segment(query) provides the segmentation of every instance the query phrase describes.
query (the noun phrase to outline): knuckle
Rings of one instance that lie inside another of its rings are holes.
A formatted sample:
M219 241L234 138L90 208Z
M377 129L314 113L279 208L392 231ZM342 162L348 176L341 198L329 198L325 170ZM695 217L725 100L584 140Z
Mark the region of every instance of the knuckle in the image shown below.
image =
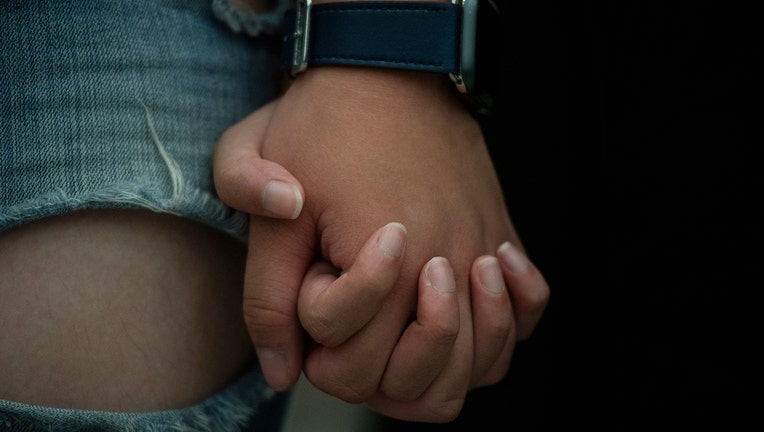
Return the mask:
M428 420L434 423L447 423L456 419L462 410L464 403L464 399L454 399L441 402L428 408Z
M414 402L420 397L422 392L415 389L406 381L397 380L393 382L384 381L381 390L382 392L391 399L403 402Z
M493 368L485 374L477 384L476 382L476 387L480 387L491 386L497 384L503 380L506 376L509 370L509 364L507 363Z
M369 303L377 303L382 301L389 293L394 285L396 278L396 274L386 271L390 269L384 267L384 263L379 264L375 263L373 267L363 266L354 266L351 271L343 275L347 284L356 287L363 287L364 302ZM384 271L379 270L384 269Z
M543 306L547 304L549 300L551 295L551 291L549 287L545 282L542 288L538 290L538 295L536 300L538 304Z
M373 395L374 391L367 388L356 386L349 387L344 387L338 395L339 398L349 403L356 404L362 403L366 401Z
M503 343L511 333L513 320L509 314L498 314L495 318L490 324L487 330L489 332L489 336L496 340L498 342Z
M334 347L343 342L342 336L335 327L335 321L320 311L315 309L312 309L299 317L304 328L313 339L318 343L327 347Z
M447 318L430 320L423 323L428 330L433 339L434 339L449 343L454 343L458 336L460 328L461 327L457 316L456 319L445 319Z
M214 173L214 183L217 191L223 201L225 202L230 199L234 192L238 190L245 179L245 174L238 164L227 164L216 169Z
M366 380L360 379L349 379L346 377L341 378L321 377L312 377L310 380L317 389L340 399L346 402L354 404L362 403L370 399L376 391L376 385Z
M281 329L289 327L294 322L293 312L279 309L272 303L261 299L253 298L244 298L242 305L243 315L245 323L253 338L259 335L267 333L276 329Z
M527 295L527 305L530 311L535 312L539 312L544 310L549 301L551 293L548 285L544 283L536 289L529 291Z

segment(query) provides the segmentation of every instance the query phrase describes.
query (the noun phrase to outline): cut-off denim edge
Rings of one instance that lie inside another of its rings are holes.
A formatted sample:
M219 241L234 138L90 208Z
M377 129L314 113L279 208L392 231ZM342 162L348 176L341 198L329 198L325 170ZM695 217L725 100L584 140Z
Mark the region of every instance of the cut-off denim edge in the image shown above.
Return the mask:
M152 118L148 107L141 103L145 111L147 125L153 142L161 159L167 167L172 193L169 197L166 193L167 183L153 183L138 185L133 182L113 185L73 196L60 189L4 209L0 216L0 230L7 229L28 221L87 209L102 208L140 208L189 218L207 224L232 236L242 242L247 242L248 216L244 213L233 210L225 205L215 196L203 190L188 187L177 163L167 152L156 134Z
M196 405L181 409L147 412L121 412L69 409L39 406L4 400L0 400L0 430L16 432L40 432L44 431L69 432L78 431L119 432L221 432L262 431L275 432L279 430L283 421L283 414L288 404L288 392L277 393L267 386L259 367L255 365L239 379L220 392Z

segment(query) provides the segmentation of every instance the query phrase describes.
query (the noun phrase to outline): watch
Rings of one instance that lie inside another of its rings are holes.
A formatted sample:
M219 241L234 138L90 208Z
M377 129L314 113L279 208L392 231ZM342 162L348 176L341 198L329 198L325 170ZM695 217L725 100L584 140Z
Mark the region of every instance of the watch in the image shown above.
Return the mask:
M328 65L351 65L447 73L474 112L485 114L493 107L500 74L499 55L495 50L499 37L499 10L494 0L454 0L450 3L431 2L369 1L313 4L311 0L296 0L296 6L285 13L282 52L283 65L294 77L309 66Z

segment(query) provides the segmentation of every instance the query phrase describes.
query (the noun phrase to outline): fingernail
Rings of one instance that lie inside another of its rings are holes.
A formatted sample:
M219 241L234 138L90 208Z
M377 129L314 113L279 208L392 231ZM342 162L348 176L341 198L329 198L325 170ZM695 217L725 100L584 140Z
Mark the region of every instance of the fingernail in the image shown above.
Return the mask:
M268 182L263 191L261 205L267 210L279 216L291 219L296 219L300 214L303 204L302 196L298 188L290 184L274 180Z
M506 289L498 259L494 257L484 257L477 263L478 278L483 289L489 293L498 294L503 293Z
M454 277L452 269L447 259L442 257L435 257L428 262L426 267L425 274L428 284L439 292L447 293L454 292L456 290Z
M264 375L271 388L277 391L283 391L288 389L289 383L289 379L288 370L289 366L284 355L276 350L264 348L256 348L257 357Z
M393 222L388 224L383 231L379 239L378 246L386 255L396 258L400 257L403 253L405 247L407 230L403 224Z
M505 242L498 248L497 253L503 264L514 274L522 274L527 273L529 262L525 255L513 245L509 241Z

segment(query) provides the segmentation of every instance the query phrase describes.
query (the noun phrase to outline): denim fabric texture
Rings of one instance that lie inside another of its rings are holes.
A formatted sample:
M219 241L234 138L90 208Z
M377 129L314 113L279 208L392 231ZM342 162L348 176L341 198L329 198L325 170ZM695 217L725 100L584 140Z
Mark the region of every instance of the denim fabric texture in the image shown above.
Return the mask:
M214 14L211 1L173 0L2 0L0 8L0 231L37 219L89 208L142 208L179 215L207 224L246 242L248 217L225 206L216 195L212 179L211 158L215 143L227 128L278 95L278 41L269 35L254 36L237 31ZM147 413L119 413L51 408L0 400L0 431L278 431L289 395L273 393L255 365L241 380L196 406L178 410ZM272 28L279 15L264 15L263 28Z
M243 32L251 36L259 36L279 30L286 10L293 6L293 0L274 0L274 4L272 10L264 14L259 14L244 8L247 2L231 0L212 0L212 6L215 16L227 24L234 32Z
M214 15L210 1L166 0L110 0L88 1L54 0L5 0L0 3L0 96L0 231L30 220L86 208L109 207L141 207L196 219L246 241L247 217L221 204L214 191L210 160L216 141L227 128L277 95L279 74L277 41L274 36L255 37L236 31Z
M184 409L139 413L65 409L39 406L0 400L0 431L7 432L163 432L167 431L180 432L275 432L280 430L287 405L288 393L276 393L267 386L259 368L254 367L242 377L223 391L196 405Z

